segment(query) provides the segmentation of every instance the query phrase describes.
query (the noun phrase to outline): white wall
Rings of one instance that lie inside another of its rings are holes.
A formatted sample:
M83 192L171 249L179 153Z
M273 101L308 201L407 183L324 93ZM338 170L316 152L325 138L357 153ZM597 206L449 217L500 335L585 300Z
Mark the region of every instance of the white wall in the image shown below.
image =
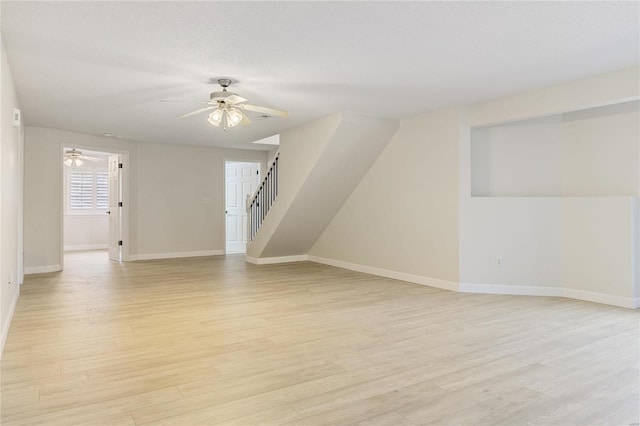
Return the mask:
M467 200L464 204L463 219L460 224L460 282L465 283L536 287L562 287L563 277L563 205L561 197L475 197ZM502 267L496 264L496 257L502 257Z
M221 253L225 247L224 224L224 159L244 159L266 163L266 151L235 150L166 144L144 143L45 128L27 127L25 136L25 262L29 271L36 272L59 269L62 256L61 232L62 166L62 146L68 146L123 154L126 161L123 169L128 181L124 202L127 213L128 241L124 241L127 259L131 260L158 257L172 257Z
M0 216L0 310L1 330L0 355L4 345L19 294L19 287L21 280L22 257L20 253L21 221L21 203L22 149L20 133L22 128L13 126L13 117L14 109L19 107L13 83L13 79L2 41L0 41L0 88L1 100L0 135L1 139L0 150L0 183L1 193Z
M64 250L85 250L107 248L109 241L109 217L107 214L87 215L70 215L66 214L63 218L64 223L63 226Z
M279 151L280 147L278 146L275 147L267 152L267 165L270 165L274 160L276 155ZM266 174L262 175L265 176L266 176Z
M640 134L640 101L632 101L574 112L471 129L471 195L478 196L620 196L637 194L640 169L638 138Z
M460 115L458 109L448 109L402 120L399 130L375 162L310 251L310 255L384 270L425 277L457 284L458 278L458 149Z
M471 106L468 110L469 125L493 126L496 131L484 129L469 131L469 135L480 135L480 146L474 147L472 137L461 138L460 221L460 286L463 291L527 294L561 295L629 307L638 306L637 250L634 241L637 237L637 203L640 162L638 99L640 95L639 68L632 68ZM473 182L479 176L477 166L484 171L492 168L485 163L487 157L502 163L490 165L503 170L522 160L514 158L518 152L545 166L538 169L540 187L533 186L536 168L527 168L524 176L517 171L498 175L492 171L491 178ZM546 123L544 131L553 137L538 146L509 151L509 141L518 144L534 144L541 131L532 127L532 121L512 122L517 119L528 119L543 115L536 123ZM473 159L483 145L496 149L504 149L502 157L494 152ZM496 256L503 257L503 266L496 266ZM495 138L493 144L486 145L489 134ZM491 197L471 197L472 193L479 195L499 195Z
M481 128L472 129L471 142L471 191L473 196L545 196L560 195L562 191L562 115L552 116Z

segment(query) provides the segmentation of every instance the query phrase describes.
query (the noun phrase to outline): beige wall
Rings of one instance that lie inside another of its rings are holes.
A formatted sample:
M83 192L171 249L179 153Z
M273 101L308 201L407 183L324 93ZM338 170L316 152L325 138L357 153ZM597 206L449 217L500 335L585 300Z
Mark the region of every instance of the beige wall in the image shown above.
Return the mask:
M0 218L0 307L1 332L0 355L10 326L14 308L19 294L19 286L21 282L22 256L20 255L21 247L21 190L22 160L21 127L13 127L13 116L14 108L18 108L18 103L13 83L13 79L4 48L0 41L0 90L1 100L0 135L1 139L0 150L0 187L1 191Z
M307 254L317 240L375 160L396 132L399 124L397 121L341 113L339 124L321 145L323 149L311 164L310 168L304 170L304 174L293 174L292 169L300 156L288 158L288 145L283 144L282 160L279 165L283 176L289 180L302 183L297 193L289 204L275 231L261 253L261 257L272 258L295 255ZM292 194L284 192L291 188L284 185L275 204L281 203L280 197L288 198ZM314 160L309 155L309 151L305 151L305 161ZM291 140L293 145L298 145L301 138Z
M402 121L401 128L308 254L321 261L389 276L430 284L430 279L450 282L442 287L470 291L504 293L562 295L624 306L638 305L638 268L638 209L640 154L638 127L639 71L637 67L462 108L437 111ZM493 146L503 152L489 152L484 160L485 181L475 184L478 197L472 197L471 126L498 125L499 129L481 129L485 145L489 134L500 136ZM495 264L498 256L502 258L502 267ZM526 123L515 122L521 119L535 119Z
M634 246L634 227L632 221L636 219L635 202L634 197L568 197L563 200L563 259L564 263L563 274L563 285L567 289L610 295L616 297L633 298L636 291L634 273L637 254L633 252Z
M25 130L25 192L24 196L25 234L25 266L27 272L42 272L59 270L62 266L62 240L63 236L61 223L62 207L62 175L63 171L62 160L63 147L75 147L81 149L91 148L107 152L127 152L129 161L135 162L137 148L133 142L72 132L28 126ZM130 213L135 211L135 197L128 199L137 187L135 174L130 175L126 201L128 205L128 226L135 230L135 224ZM136 233L132 232L129 237L131 241L127 248L134 254Z
M221 252L225 246L224 223L224 159L245 159L266 163L266 151L233 150L180 145L144 143L96 136L52 129L27 127L25 137L25 183L28 189L25 193L25 262L30 271L55 270L61 263L61 167L62 146L68 146L122 154L127 183L124 199L128 237L124 244L125 255L130 259L163 256L191 255L203 252Z
M499 195L492 197L471 197L474 179L471 140L463 140L461 146L460 211L461 247L460 278L462 291L561 295L627 306L637 305L637 253L633 250L638 216L633 206L637 203L640 162L638 99L640 95L637 67L479 104L469 107L469 123L484 126L498 123L496 127L524 130L528 124L510 121L562 113L559 130L549 130L555 143L538 146L548 167L539 169L542 182L553 182L546 187L560 192L548 194L531 190L531 179L520 179L516 172L513 181L507 182L508 174L503 175L501 185L520 186L520 191L498 191L496 182L490 182L491 190L479 195ZM535 143L534 132L529 131L518 137L515 143ZM537 120L556 127L552 118ZM496 256L503 257L503 266L496 265ZM532 147L520 151L525 159ZM503 138L494 148L510 142ZM560 168L560 173L552 168L553 160ZM509 167L507 160L497 167Z
M247 247L247 256L256 258L261 256L271 237L291 205L303 184L341 120L341 114L334 114L318 120L287 130L280 135L280 151L278 171L279 190L277 199L262 224L256 239Z
M137 217L137 227L138 256L167 253L221 251L225 250L224 160L247 160L259 161L263 168L266 161L266 151L256 151L220 149L191 146L146 143L139 143L136 173L138 178Z
M629 101L637 100L640 90L639 67L636 66L608 73L537 89L522 93L472 105L469 109L468 122L470 126L475 127L564 113Z
M640 195L640 101L634 101L564 114L563 119L563 158L562 194L570 196L627 196Z
M310 251L311 255L392 271L454 282L458 282L458 176L459 110L449 109L402 120L400 128Z

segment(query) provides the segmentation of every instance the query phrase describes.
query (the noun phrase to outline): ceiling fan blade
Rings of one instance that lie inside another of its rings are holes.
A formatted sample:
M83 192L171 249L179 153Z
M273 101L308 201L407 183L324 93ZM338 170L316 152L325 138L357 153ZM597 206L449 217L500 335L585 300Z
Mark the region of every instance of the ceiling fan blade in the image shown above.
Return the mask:
M217 108L213 106L209 106L204 108L203 108L187 113L177 117L179 119L185 118L191 116L213 109Z
M79 155L75 157L83 160L94 161L100 161L100 159L98 158L82 155Z
M167 99L163 100L159 100L160 103L182 103L201 104L208 104L211 102L205 101L183 100L176 100Z
M246 110L265 114L270 115L282 117L286 118L288 115L288 111L278 110L259 106L247 104L242 104L237 106L244 108Z
M225 103L232 104L237 104L245 102L249 101L248 100L236 94L235 94L228 96L224 99Z
M247 125L251 124L251 121L243 111L240 111L240 114L241 112L243 118L240 123L242 125Z

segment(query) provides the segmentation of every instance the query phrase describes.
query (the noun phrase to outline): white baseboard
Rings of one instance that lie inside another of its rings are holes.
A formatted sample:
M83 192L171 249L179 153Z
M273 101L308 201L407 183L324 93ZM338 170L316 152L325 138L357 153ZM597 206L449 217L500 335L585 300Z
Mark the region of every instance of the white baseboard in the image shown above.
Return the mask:
M158 253L146 254L130 255L127 259L131 261L144 260L164 259L175 258L200 257L220 255L224 254L224 250L208 250L204 251L177 252L171 253Z
M328 258L309 255L308 260L318 263L324 264L350 270L393 279L414 283L452 291L458 291L458 284L454 282L437 279L429 277L410 274L384 269L351 263Z
M537 296L561 297L592 302L633 309L640 307L640 298L626 297L617 296L569 288L555 287L522 286L510 285L487 284L461 283L459 292L490 294L514 295Z
M104 249L108 249L108 244L91 244L89 245L80 245L64 246L64 251L74 251L91 250Z
M12 302L8 312L7 319L6 323L2 329L2 333L0 345L0 359L1 359L4 348L10 327L15 310L20 293L20 287L18 284L17 290L15 294L14 300Z
M290 256L263 258L257 258L246 256L246 261L257 265L309 261L359 272L438 288L453 291L469 293L513 295L534 296L561 297L600 303L620 307L635 309L640 307L640 297L624 297L573 289L559 287L537 286L502 285L496 284L460 283L394 271L346 262L333 259L310 255L296 255Z
M509 285L486 284L466 283L460 283L459 288L459 292L489 294L516 295L539 296L561 297L564 296L562 288L558 287L531 286Z
M640 307L640 298L617 296L581 290L565 288L564 291L564 297L581 300L598 303L599 303L633 309Z
M24 275L33 274L48 273L53 272L57 272L62 270L62 266L58 264L58 265L37 266L35 267L25 267L24 270Z
M257 258L249 256L245 256L245 260L250 263L260 265L286 263L305 261L309 260L309 255L294 255L292 256L271 257L261 258Z

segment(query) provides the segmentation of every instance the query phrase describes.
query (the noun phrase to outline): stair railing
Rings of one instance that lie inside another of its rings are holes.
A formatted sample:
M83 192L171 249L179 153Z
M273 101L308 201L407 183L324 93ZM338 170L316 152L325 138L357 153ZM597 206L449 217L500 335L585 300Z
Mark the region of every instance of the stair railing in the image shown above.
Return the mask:
M271 206L277 197L278 193L278 171L279 151L275 157L270 166L265 177L253 196L247 196L246 207L248 218L247 222L249 241L253 241Z

